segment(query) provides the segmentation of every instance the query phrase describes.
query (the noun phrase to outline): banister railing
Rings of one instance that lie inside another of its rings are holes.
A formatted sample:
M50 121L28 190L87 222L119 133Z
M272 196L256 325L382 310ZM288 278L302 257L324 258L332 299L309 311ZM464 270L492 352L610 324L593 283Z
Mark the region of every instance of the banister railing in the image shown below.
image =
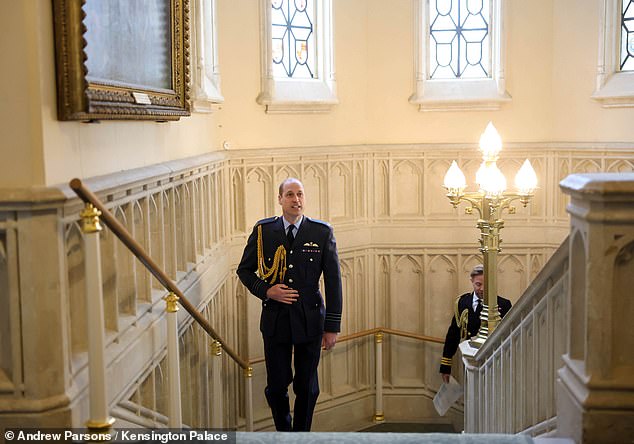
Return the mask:
M80 179L74 178L69 185L82 201L91 204L101 212L100 217L106 225L137 258L156 279L169 291L173 293L179 298L179 302L199 325L215 340L221 344L225 352L239 365L244 369L248 368L248 363L243 359L230 347L226 344L200 312L190 303L177 286L157 264L152 259L145 251L141 245L132 237L126 229L110 212L97 197L97 196L84 186Z
M569 326L569 241L567 237L510 311L496 330L479 350L473 349L466 343L461 344L465 368L465 431L469 433L523 433L535 436L550 433L556 428L557 410L555 399L556 373L562 362Z
M182 423L178 342L178 331L176 315L176 304L180 303L197 323L212 338L216 350L224 349L228 356L243 369L246 380L246 430L253 431L252 400L252 369L247 361L241 358L216 332L204 316L191 304L178 287L152 259L119 221L110 212L97 197L76 178L70 181L70 187L87 206L82 216L90 228L85 230L87 251L86 270L86 293L92 298L87 307L88 316L95 321L91 323L93 330L88 332L92 345L89 349L90 397L91 401L90 418L87 424L90 429L103 431L109 430L114 421L108 414L105 390L105 370L103 331L103 321L102 284L98 236L99 232L99 221L102 220L105 224L159 282L170 294L165 298L167 305L167 327L168 363L170 380L168 402L169 406L168 425L172 427L181 427ZM219 415L222 409L215 403L212 415L214 424L220 425ZM219 379L219 367L216 362L214 378ZM221 354L216 351L215 358Z

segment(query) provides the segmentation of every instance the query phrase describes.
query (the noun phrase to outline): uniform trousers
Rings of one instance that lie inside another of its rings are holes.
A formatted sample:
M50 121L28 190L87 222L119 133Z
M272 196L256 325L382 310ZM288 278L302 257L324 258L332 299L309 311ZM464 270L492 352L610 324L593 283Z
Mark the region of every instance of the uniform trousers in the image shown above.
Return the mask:
M319 393L319 387L317 369L320 357L322 336L319 336L304 342L294 344L291 338L282 341L277 337L264 337L264 347L267 375L267 386L265 390L266 399L271 409L277 431L310 431L314 409ZM294 418L291 422L288 387L292 381L295 395ZM294 376L292 370L293 348L294 350Z

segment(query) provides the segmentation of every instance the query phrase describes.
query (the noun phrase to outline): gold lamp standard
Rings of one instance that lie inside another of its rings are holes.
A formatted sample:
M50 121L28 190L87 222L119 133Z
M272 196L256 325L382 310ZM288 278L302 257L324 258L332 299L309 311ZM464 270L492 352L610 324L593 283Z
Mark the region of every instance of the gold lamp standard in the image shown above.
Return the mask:
M463 200L471 205L465 209L467 214L472 214L475 208L479 215L477 226L480 231L480 250L483 256L485 282L483 308L481 314L481 324L478 334L470 343L473 347L480 347L495 329L500 320L497 302L497 256L500 249L500 231L504 225L504 221L501 217L503 210L507 209L512 215L516 209L509 204L517 199L526 207L532 197L537 185L536 173L528 160L523 163L515 178L516 192L506 192L506 179L496 164L502 145L501 138L491 121L481 136L479 144L483 155L483 161L476 175L476 182L479 187L478 192L465 192L466 178L454 160L444 178L444 186L447 190L447 196L455 209Z

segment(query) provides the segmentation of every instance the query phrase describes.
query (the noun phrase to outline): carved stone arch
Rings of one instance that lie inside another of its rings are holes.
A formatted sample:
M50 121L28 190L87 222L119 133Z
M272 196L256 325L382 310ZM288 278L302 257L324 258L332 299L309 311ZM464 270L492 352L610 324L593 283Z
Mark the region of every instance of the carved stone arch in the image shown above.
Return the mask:
M463 263L462 270L468 278L470 273L476 265L483 265L483 258L479 255L471 254L463 257Z
M353 217L358 218L364 217L366 214L367 202L368 196L372 193L371 189L371 185L368 181L368 174L367 167L368 163L364 157L363 159L358 159L353 162L352 187L353 187L352 194L354 200Z
M174 197L174 201L176 208L179 208L182 200L181 197L181 192L182 184L181 184L174 186L171 190Z
M453 161L447 158L442 158L440 159L429 159L428 162L428 168L438 168L445 171L448 170L451 165L452 162Z
M558 182L562 180L570 174L571 174L571 169L570 160L566 158L561 158L563 159L559 159L560 163L559 165L559 169Z
M423 197L424 175L422 168L417 163L410 159L406 159L395 162L393 166L391 193L394 199L394 214L422 216L423 212ZM401 192L406 189L408 192Z
M333 220L351 218L352 214L353 200L353 175L350 166L343 162L336 162L329 167L329 188L330 192L329 199L329 215Z
M395 160L393 164L393 169L396 173L401 167L406 165L410 167L416 174L422 177L424 173L422 166L413 159L403 159L399 160Z
M129 229L128 220L125 209L122 205L120 205L115 207L112 211L114 217L127 229Z
M146 222L145 219L145 213L142 207L141 201L140 200L136 200L132 202L131 201L132 209L132 214L134 222L133 222L136 227L140 224L144 224ZM137 217L138 215L138 219L137 221Z
M393 268L395 272L391 279L391 291L389 295L390 307L390 327L412 332L423 332L425 327L425 284L423 258L410 254L403 254L396 258ZM410 345L403 344L396 346L397 353L407 354Z
M245 200L247 204L245 210L245 218L248 226L252 225L258 220L270 216L274 211L274 206L277 202L277 190L274 191L273 178L270 172L259 165L247 171L245 181Z
M181 186L184 191L184 199L187 200L191 200L192 198L192 189L191 191L192 186L192 182L188 181L183 181L181 185Z
M460 293L459 288L459 284L465 285L466 282L459 282L458 275L458 269L455 256L451 257L444 254L441 254L432 256L427 266L425 292L425 333L429 335L441 337L446 333L447 325L447 321L450 317L453 311L453 307L456 296Z
M525 269L524 265L520 259L516 255L510 254L505 254L507 255L500 256L498 260L498 273L500 274L512 272L517 273L524 273Z
M235 168L231 170L231 182L233 187L237 187L238 186L242 183L243 177L242 170L239 168ZM233 188L232 192L240 191L241 190Z
M541 270L543 266L540 255L535 254L531 256L530 263L530 271L529 282L532 282Z
M573 227L570 237L570 293L570 334L568 338L569 342L568 349L572 359L585 360L585 347L587 315L586 274L587 252L585 236L581 230Z
M312 216L323 219L329 219L328 190L329 190L328 173L322 164L316 163L311 163L304 168L303 179L306 195L306 204Z
M80 222L78 219L67 224L65 228L65 241L68 242L69 238L74 235L78 234L81 236L82 231L81 229Z
M576 163L573 167L574 173L591 173L598 172L602 171L602 166L601 168L600 160L586 159L582 159Z
M428 272L435 273L439 271L439 267L441 268L445 268L448 273L457 273L457 267L455 263L451 258L444 254L440 254L432 257L429 262L428 267Z
M149 249L150 255L157 263L161 268L166 269L164 258L164 254L163 245L166 240L167 229L165 231L165 224L166 222L160 213L161 212L160 199L162 199L162 192L160 192L148 195L149 217ZM161 286L156 279L152 279L152 284L154 288L161 288Z
M176 269L182 271L186 270L188 243L187 241L188 233L191 229L189 225L188 203L190 200L188 196L188 188L187 183L182 182L172 188L173 198L173 206L172 210L174 215L175 225L173 232L176 240L174 244L176 261Z
M275 188L275 196L279 195L278 190L279 184L283 181L289 178L295 178L301 181L301 175L298 169L291 165L285 165L277 169L275 173L275 182L273 185Z
M630 172L634 171L634 162L626 159L618 159L609 164L606 170L608 172L618 172L616 173L625 172Z
M394 264L394 270L397 272L403 272L403 263L411 263L413 269L415 273L422 273L424 268L422 263L422 259L409 254L404 254L397 258Z
M500 257L498 261L498 294L505 297L515 303L526 288L526 277L525 266L517 256L512 254L507 254Z
M389 185L390 181L389 166L388 160L382 159L376 161L375 167L376 169L376 174L374 179L375 185L374 189L376 214L378 216L387 216L390 214L389 207L390 203L389 196Z
M69 300L67 316L70 316L70 322L67 324L70 331L71 345L72 353L87 350L86 329L86 325L85 268L85 253L83 243L83 235L78 221L73 221L67 225L65 232L65 242L66 264Z
M258 180L256 181L265 183L272 184L272 177L270 173L260 166L256 166L246 172L246 180L247 182L252 179L253 176L256 176Z
M348 162L340 161L336 161L331 164L330 171L337 169L338 169L343 172L347 175L351 176L353 167Z
M230 195L232 200L231 203L231 229L233 233L240 232L244 232L246 223L245 220L245 181L241 169L235 168L230 172L231 180L231 191Z
M350 264L350 259L345 258L341 258L340 261L340 266L342 278L345 274L345 276L350 277L353 275L353 268Z
M312 173L314 176L319 178L323 180L327 177L327 172L323 164L319 163L311 163L307 165L306 165L304 169L304 176L308 173Z
M158 193L153 193L148 196L148 202L150 217L151 218L155 217L158 214L159 210L157 199L160 199L160 194Z

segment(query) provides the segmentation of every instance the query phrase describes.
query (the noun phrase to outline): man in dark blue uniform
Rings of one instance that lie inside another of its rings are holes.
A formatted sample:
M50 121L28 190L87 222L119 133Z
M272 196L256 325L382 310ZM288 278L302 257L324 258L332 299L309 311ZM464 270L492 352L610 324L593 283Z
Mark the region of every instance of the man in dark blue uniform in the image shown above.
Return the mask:
M321 348L328 350L334 347L341 323L342 303L342 289L340 269L336 244L332 228L327 223L304 216L304 189L300 181L292 177L282 182L279 188L278 201L282 208L282 217L267 218L258 222L249 238L237 271L238 277L251 293L262 300L260 327L263 337L267 376L266 398L271 409L277 431L310 431L313 413L319 391L317 370ZM295 395L294 418L291 421L288 387L292 381ZM319 279L323 272L326 301L325 307L319 288ZM294 349L294 375L290 365Z
M482 301L484 294L484 267L481 265L476 265L470 273L470 278L474 291L459 296L456 301L455 312L447 332L441 360L440 371L442 378L445 383L449 383L451 371L452 359L461 341L477 335L481 325L480 316L482 309ZM511 301L500 296L497 296L497 303L499 311L501 317L504 317L511 307Z

